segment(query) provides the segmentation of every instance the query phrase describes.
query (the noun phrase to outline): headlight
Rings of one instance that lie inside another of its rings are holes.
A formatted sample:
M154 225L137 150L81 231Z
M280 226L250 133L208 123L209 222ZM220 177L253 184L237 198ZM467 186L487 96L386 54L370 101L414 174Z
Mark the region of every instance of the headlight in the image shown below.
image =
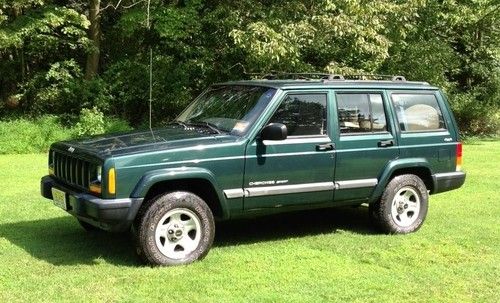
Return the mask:
M89 190L94 193L99 194L101 193L102 167L100 165L96 167L96 173L94 181L90 182L89 186Z
M96 173L97 171L96 179L100 184L102 180L102 166L97 166Z

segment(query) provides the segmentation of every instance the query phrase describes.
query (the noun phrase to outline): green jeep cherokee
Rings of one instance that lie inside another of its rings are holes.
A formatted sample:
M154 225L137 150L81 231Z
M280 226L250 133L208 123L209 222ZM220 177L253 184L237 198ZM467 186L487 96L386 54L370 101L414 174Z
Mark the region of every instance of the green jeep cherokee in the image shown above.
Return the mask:
M410 82L401 77L381 81L346 80L341 76L328 76L323 79L255 80L231 82L213 85L192 102L172 123L158 129L94 137L86 140L57 142L52 145L49 154L49 175L41 179L41 194L77 218L83 228L116 231L133 230L139 255L148 263L158 265L186 264L205 257L213 243L216 220L224 220L296 210L368 203L370 215L383 232L404 234L415 231L423 224L428 208L428 195L459 188L465 182L465 173L461 171L462 146L455 120L444 95L438 88L422 82Z

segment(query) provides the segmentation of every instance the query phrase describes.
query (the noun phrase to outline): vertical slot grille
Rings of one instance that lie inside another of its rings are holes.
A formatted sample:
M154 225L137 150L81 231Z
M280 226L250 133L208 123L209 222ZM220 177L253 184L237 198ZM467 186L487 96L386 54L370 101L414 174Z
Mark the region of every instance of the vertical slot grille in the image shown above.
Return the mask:
M84 188L88 188L90 182L93 177L92 173L96 174L96 166L87 161L81 159L68 156L54 151L53 156L53 164L54 172L55 176L63 181L68 184Z

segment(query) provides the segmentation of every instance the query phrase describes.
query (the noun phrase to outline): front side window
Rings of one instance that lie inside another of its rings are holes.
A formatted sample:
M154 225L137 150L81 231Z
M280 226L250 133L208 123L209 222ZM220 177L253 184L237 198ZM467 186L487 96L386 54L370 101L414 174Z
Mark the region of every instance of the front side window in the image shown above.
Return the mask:
M392 94L392 101L395 107L396 112L401 131L423 131L442 130L446 129L443 117L436 98L435 94Z
M269 122L272 123L281 123L287 126L288 136L303 136L326 135L327 131L326 115L327 115L327 94L293 94L291 95L287 95Z
M258 86L230 85L213 86L207 90L188 106L186 110L177 117L176 121L188 124L204 124L223 132L229 133L235 135L244 135L255 121L259 117L275 94L277 89Z
M387 132L387 125L382 96L381 94L369 94L347 93L341 93L336 95L340 133L345 134L380 132Z

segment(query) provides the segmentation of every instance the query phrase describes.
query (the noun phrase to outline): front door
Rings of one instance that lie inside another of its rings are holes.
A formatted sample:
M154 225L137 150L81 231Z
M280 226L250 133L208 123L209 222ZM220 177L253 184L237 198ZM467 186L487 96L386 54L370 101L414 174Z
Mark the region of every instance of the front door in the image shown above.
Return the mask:
M281 141L261 140L257 138L248 145L246 152L244 186L244 209L272 208L332 202L334 186L333 180L334 172L334 160L335 150L330 134L328 119L330 103L328 91L315 91L313 92L297 92L286 94L283 98L278 108L268 123L281 123L287 126L288 132L288 138Z

